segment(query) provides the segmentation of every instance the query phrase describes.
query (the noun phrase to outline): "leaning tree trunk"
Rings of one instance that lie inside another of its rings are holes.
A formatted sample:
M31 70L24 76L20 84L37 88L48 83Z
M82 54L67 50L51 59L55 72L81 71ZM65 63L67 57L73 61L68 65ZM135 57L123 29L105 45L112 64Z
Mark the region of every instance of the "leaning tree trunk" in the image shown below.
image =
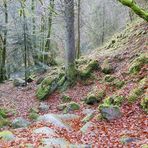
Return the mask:
M148 21L148 12L139 7L134 0L117 0L120 2L124 5L130 7L134 12L135 13L142 18L147 21Z
M76 76L75 61L75 41L74 24L74 0L64 0L65 10L65 15L66 31L66 37L67 53L67 60L66 73L67 81L71 84L73 84L75 81Z

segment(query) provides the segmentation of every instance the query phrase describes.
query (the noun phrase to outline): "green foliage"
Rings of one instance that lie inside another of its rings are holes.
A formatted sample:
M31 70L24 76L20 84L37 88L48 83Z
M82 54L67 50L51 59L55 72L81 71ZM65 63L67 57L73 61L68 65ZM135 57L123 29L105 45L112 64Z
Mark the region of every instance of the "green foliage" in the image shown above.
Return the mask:
M133 61L129 69L129 73L134 74L138 74L144 64L148 64L148 59L147 55L142 55L144 54L141 55Z

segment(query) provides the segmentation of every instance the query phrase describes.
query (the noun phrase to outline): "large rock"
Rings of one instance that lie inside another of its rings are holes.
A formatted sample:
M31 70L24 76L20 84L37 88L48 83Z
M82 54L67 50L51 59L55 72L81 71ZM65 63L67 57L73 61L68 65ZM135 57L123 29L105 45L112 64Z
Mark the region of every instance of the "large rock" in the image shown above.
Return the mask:
M37 118L38 121L50 123L60 128L70 129L70 126L63 122L60 118L53 114L47 114L39 116L38 120Z
M68 113L69 111L73 111L81 109L80 108L79 104L78 104L75 102L69 102L71 103L66 103L58 105L57 108L57 109L62 111L63 109L64 111L64 113Z
M12 121L12 127L15 128L19 128L28 127L30 124L30 122L25 119L21 117L19 117L15 119Z
M91 122L86 122L88 123L84 124L80 130L83 134L86 133L93 123Z
M121 113L119 107L110 105L111 106L102 106L99 108L101 113L102 117L108 120L112 120L117 119L120 117L121 117Z
M45 134L49 136L51 135L52 136L56 135L53 129L52 129L48 127L40 127L42 128L38 128L33 131L33 133L38 134Z
M39 110L42 111L48 111L49 109L49 105L45 104L47 103L41 102L39 106Z
M15 139L15 136L12 132L8 131L4 131L0 132L0 139L7 140L5 141L10 141Z
M70 143L64 139L60 138L43 138L42 140L42 144L45 145L46 148L53 147L53 146L56 147L67 148L67 147Z
M20 78L17 78L13 80L13 85L17 87L20 86L21 86L21 87L26 85L25 81L24 80Z

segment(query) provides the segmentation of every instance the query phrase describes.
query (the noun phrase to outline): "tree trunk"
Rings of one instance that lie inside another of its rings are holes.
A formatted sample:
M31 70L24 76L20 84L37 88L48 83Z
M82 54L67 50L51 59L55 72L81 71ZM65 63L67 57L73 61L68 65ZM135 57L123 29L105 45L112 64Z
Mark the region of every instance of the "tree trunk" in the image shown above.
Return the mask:
M74 0L64 0L65 10L65 15L66 31L66 38L67 54L67 59L66 74L67 80L70 84L70 85L74 83L75 81L76 76L75 61L75 41L74 24Z
M7 0L4 0L3 2L5 10L5 19L6 31L5 29L4 34L3 45L1 55L2 59L1 60L0 75L0 80L1 82L5 80L6 80L6 53L7 39L7 31L8 17L7 2Z
M35 3L36 5L35 0L32 0L31 6L32 14L33 14L32 19L32 29L33 43L33 47L32 45L33 49L32 53L33 52L32 54L34 55L32 56L34 61L35 66L36 65L38 65L38 58L35 48L36 50L36 27L35 22L36 24L35 19L35 15L34 17L35 13L35 7L36 9L35 5Z
M48 18L48 32L46 41L45 46L45 52L49 52L50 50L50 54L45 54L44 59L45 59L45 63L48 65L55 65L56 63L53 56L51 49L51 33L52 23L54 8L54 0L50 0L50 7L49 5L50 9L50 10Z
M81 54L80 47L80 38L81 40L80 35L81 35L80 32L81 34L80 29L80 15L81 7L80 0L78 0L78 13L77 20L78 18L77 23L78 23L77 26L78 24L77 28L78 30L77 31L78 35L77 44L77 54L76 52L77 56L76 56L78 60Z
M124 5L131 8L134 12L135 13L142 18L148 22L148 12L147 12L138 6L134 0L117 0L120 2Z

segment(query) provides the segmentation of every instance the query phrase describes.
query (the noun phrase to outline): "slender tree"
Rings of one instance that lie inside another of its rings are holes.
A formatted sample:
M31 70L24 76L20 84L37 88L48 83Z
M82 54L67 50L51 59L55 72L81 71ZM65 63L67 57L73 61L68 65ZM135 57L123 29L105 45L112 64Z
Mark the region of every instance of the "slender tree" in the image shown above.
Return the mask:
M76 54L77 60L79 58L81 54L80 47L80 42L81 38L79 37L81 36L80 32L81 34L80 29L80 21L81 7L81 2L82 1L78 0L78 7L77 20L77 32L78 36L77 43L77 54L76 52L77 56Z
M5 18L5 22L6 28L4 32L4 36L3 39L1 35L1 41L3 46L2 47L0 55L1 53L1 63L0 67L1 65L0 70L0 80L1 82L5 80L6 78L6 53L7 39L7 31L8 17L8 11L7 0L3 0L4 12L5 17L3 18Z
M67 81L68 81L70 85L74 83L75 81L76 76L75 61L75 54L76 56L75 49L75 41L74 24L74 0L64 0L65 12L65 16L66 32L66 39L67 55L67 60L66 73Z
M48 65L55 65L56 63L54 59L54 57L52 53L51 46L51 34L52 24L54 9L54 0L50 0L49 9L48 24L48 32L46 41L45 46L45 52L50 52L50 57L49 54L45 54L44 60L45 58L45 63Z

